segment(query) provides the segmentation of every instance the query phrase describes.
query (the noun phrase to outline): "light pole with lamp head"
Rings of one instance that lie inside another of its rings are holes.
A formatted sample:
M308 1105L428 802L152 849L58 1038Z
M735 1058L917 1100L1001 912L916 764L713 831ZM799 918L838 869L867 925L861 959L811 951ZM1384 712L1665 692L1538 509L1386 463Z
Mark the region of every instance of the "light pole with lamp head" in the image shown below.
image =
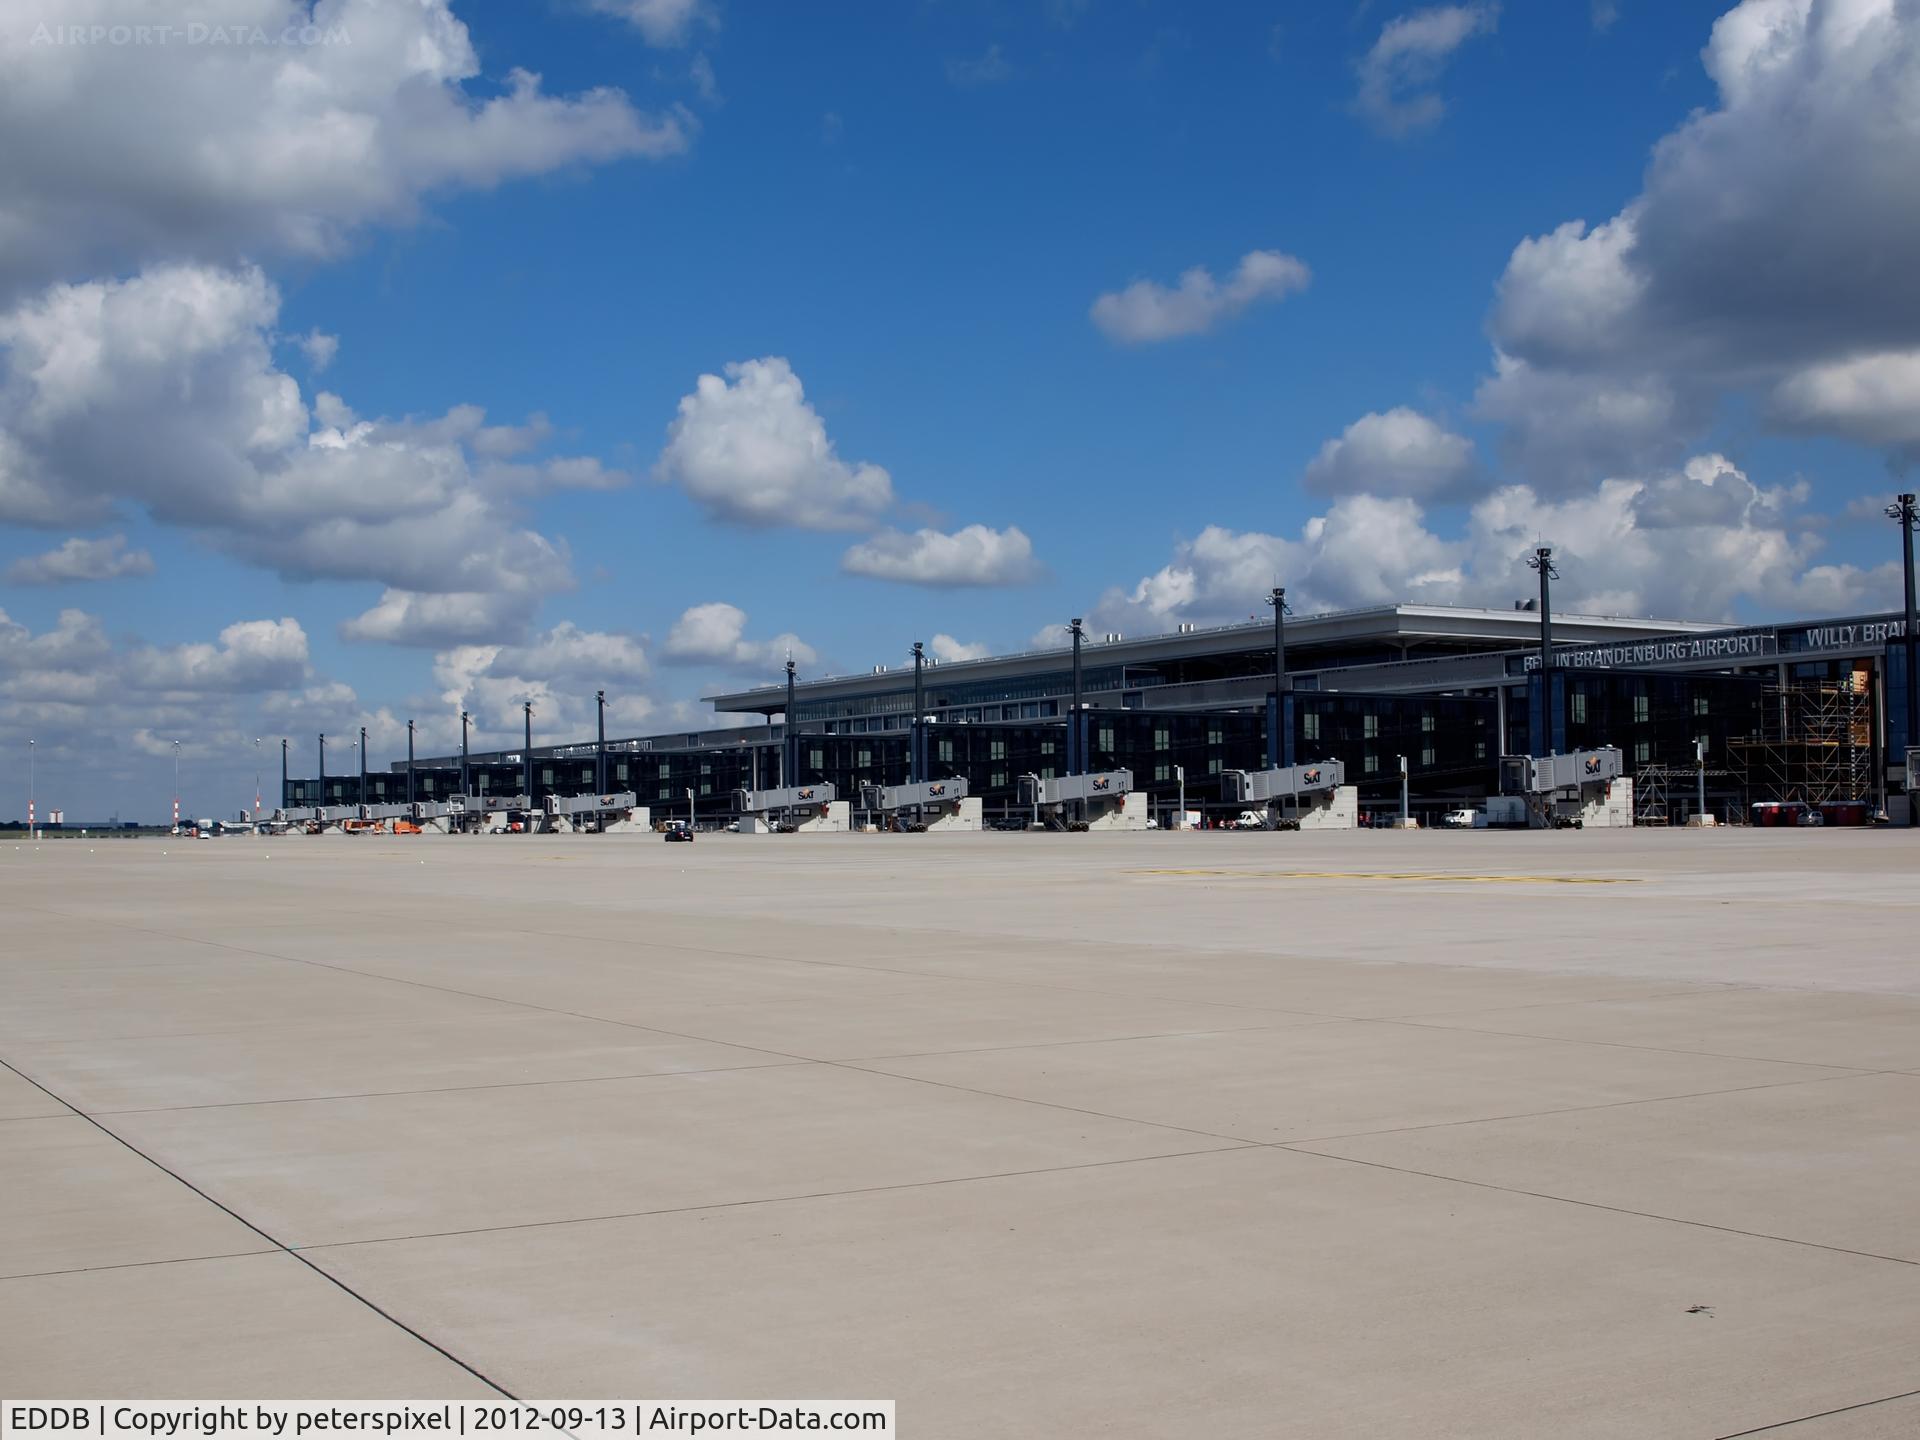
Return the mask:
M35 831L36 819L35 778L36 741L31 736L28 740L29 756L29 839L36 838Z
M469 729L470 719L469 712L462 710L460 716L462 730L461 745L461 792L463 797L470 795Z
M1916 586L1914 536L1918 524L1915 493L1902 493L1884 512L1901 527L1904 592L1903 640L1905 695L1906 758L1909 827L1920 825L1920 776L1915 776L1913 760L1920 752L1920 675L1916 675L1916 655L1920 653L1920 637L1916 636Z
M1268 748L1270 765L1277 768L1286 766L1289 762L1292 736L1287 722L1285 698L1291 690L1291 681L1286 662L1284 618L1289 611L1284 587L1274 586L1266 603L1273 609L1275 654L1274 663L1274 709L1273 728Z
M410 718L407 723L408 743L407 787L407 804L412 805L415 801L415 722Z
M531 742L531 718L534 711L530 697L523 705L525 728L523 751L523 790L528 806L532 805L534 796L533 775L533 762Z
M596 692L597 720L596 787L596 794L607 794L609 789L605 726L606 692L602 689Z
M181 816L179 776L179 766L181 742L176 739L171 742L174 772L173 785L173 829L178 832Z
M255 751L256 788L253 811L253 817L256 827L259 822L262 805L261 786L261 737L255 737L253 743Z
M923 740L921 727L924 715L923 673L925 657L923 642L915 641L912 646L912 656L914 667L914 709L909 731L909 783L919 783L928 779L921 755Z
M1082 669L1081 650L1084 637L1082 617L1074 617L1067 628L1072 638L1072 693L1068 735L1068 775L1076 776L1086 773L1087 767L1083 752L1082 701ZM1084 801L1075 801L1073 805L1074 819L1085 819Z
M1541 733L1533 736L1533 753L1540 757L1553 753L1553 704L1552 683L1554 664L1550 582L1558 576L1550 547L1541 545L1527 562L1528 567L1536 571L1540 578L1540 666L1542 682Z
M1067 628L1072 638L1072 692L1069 737L1069 774L1078 775L1085 772L1085 762L1079 741L1080 717L1082 702L1082 672L1081 649L1084 637L1083 623L1081 617L1074 617Z

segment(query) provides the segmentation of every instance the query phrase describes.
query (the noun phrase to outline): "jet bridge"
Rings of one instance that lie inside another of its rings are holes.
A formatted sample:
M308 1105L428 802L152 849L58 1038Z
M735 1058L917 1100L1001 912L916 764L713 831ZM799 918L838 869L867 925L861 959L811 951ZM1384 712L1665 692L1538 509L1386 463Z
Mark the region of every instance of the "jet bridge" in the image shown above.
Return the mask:
M961 776L949 779L891 786L870 783L861 785L861 808L892 821L906 811L920 811L923 828L929 831L979 831L982 827L982 802L968 795L968 781Z
M1032 773L1019 777L1019 802L1033 811L1041 824L1054 829L1085 828L1091 830L1142 830L1147 828L1146 796L1133 790L1133 777L1129 769L1050 778Z
M847 832L850 828L850 804L836 799L836 789L831 783L822 783L760 790L739 789L734 792L735 808L741 815L739 827L741 833L767 833L774 823L802 832Z
M617 828L647 828L647 811L638 805L635 792L618 792L609 794L590 794L570 796L548 796L543 801L541 829L551 833L569 833L579 831L605 831Z
M1539 756L1505 756L1500 762L1502 796L1521 801L1528 828L1606 827L1629 826L1633 823L1633 781L1625 775L1623 753L1618 747L1607 747Z
M1349 829L1357 826L1358 810L1357 788L1345 783L1344 762L1334 759L1258 771L1230 770L1222 772L1223 798L1264 815L1266 828Z
M419 825L424 833L451 833L462 826L469 807L468 796L450 796L443 800L414 801L410 807L412 821Z
M308 824L317 827L319 833L345 833L343 829L345 822L359 819L359 806L319 806L305 812Z

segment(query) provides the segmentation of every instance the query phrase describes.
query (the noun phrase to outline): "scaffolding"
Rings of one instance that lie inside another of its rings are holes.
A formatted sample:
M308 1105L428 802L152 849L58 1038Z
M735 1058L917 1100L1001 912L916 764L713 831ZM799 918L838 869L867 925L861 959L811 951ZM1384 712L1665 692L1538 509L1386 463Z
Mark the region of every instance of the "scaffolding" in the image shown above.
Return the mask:
M1873 718L1865 671L1855 671L1850 681L1793 683L1765 688L1759 733L1729 742L1729 750L1744 776L1750 802L1799 802L1815 805L1866 798L1872 794Z
M1703 772L1698 765L1677 765L1644 764L1636 767L1633 774L1636 826L1663 826L1674 823L1676 807L1682 820L1697 811L1700 780ZM1704 772L1708 790L1707 813L1713 813L1715 800L1725 805L1729 786L1738 787L1744 783L1744 774L1729 769L1708 767Z

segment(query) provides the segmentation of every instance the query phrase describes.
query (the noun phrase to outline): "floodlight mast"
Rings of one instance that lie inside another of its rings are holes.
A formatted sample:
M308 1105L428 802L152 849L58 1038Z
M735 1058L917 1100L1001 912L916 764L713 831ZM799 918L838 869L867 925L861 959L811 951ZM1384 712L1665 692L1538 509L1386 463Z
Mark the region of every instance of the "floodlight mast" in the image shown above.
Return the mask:
M930 778L925 774L921 754L923 740L921 729L925 710L923 673L925 655L923 643L916 640L911 647L914 667L914 709L909 731L909 783L920 783Z
M597 717L596 792L604 795L609 790L605 725L606 691L602 689L596 692Z
M1908 756L1920 749L1920 676L1916 676L1916 655L1920 653L1920 636L1916 636L1916 583L1914 536L1920 521L1916 515L1916 494L1903 492L1884 512L1901 527L1904 591L1903 636L1906 744ZM1909 827L1920 825L1920 778L1912 774L1910 765L1907 778Z
M1068 742L1069 758L1069 774L1076 775L1086 772L1085 759L1081 752L1082 666L1081 651L1084 638L1083 619L1075 616L1067 627L1072 639L1072 695Z
M1550 754L1553 749L1553 674L1554 662L1550 582L1559 576L1553 562L1551 547L1541 545L1526 563L1540 576L1540 660L1541 682L1540 733L1534 737L1532 748L1536 755Z
M533 712L533 706L530 697L523 705L525 725L525 733L523 749L523 792L530 806L533 799L533 762L531 740L531 720Z
M1291 738L1287 724L1285 697L1291 692L1292 684L1286 661L1284 618L1290 611L1284 587L1274 586L1266 602L1273 609L1274 629L1274 701L1272 731L1268 748L1270 765L1277 768L1288 764Z

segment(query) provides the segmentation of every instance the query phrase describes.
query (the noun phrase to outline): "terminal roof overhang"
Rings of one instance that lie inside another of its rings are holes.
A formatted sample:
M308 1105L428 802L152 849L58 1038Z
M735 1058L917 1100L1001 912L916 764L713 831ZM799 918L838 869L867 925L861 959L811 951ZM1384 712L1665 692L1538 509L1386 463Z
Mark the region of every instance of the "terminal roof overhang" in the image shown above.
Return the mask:
M1539 640L1538 611L1418 605L1400 605L1288 617L1286 624L1288 650L1366 642L1478 642L1491 647L1522 648ZM1271 619L1248 622L1111 641L1090 633L1081 655L1086 665L1145 664L1271 647ZM1701 632L1722 628L1723 623L1566 614L1554 616L1555 642L1566 643ZM986 680L1056 673L1069 663L1069 645L1058 648L937 664L938 680ZM819 700L892 692L912 685L911 660L884 671L798 680L795 697ZM785 680L774 684L704 697L719 712L771 714L785 710Z

